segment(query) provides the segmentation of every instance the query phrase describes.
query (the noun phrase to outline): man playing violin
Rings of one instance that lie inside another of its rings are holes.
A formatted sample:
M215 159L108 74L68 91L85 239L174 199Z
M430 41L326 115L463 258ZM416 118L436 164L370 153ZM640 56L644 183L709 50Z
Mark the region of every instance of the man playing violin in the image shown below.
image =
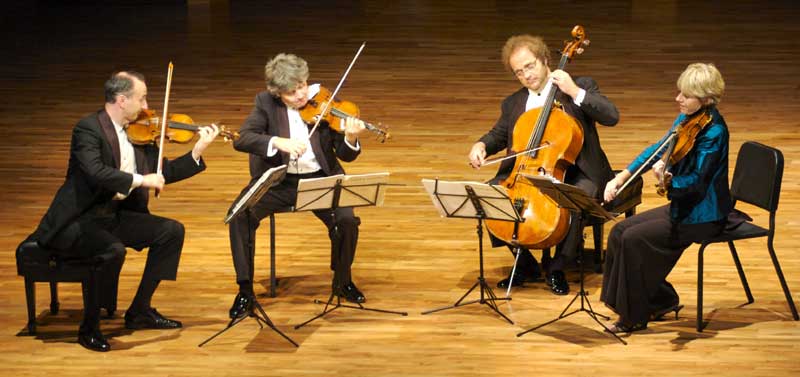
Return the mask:
M65 180L36 230L29 238L66 256L85 258L114 251L124 256L126 246L136 249L149 248L144 272L134 299L125 314L125 327L131 329L164 329L181 328L181 322L167 318L151 307L151 299L161 280L175 280L184 238L184 226L174 220L150 214L148 208L149 189L163 190L165 185L188 178L204 170L205 164L201 156L220 131L216 126L204 127L199 130L200 137L191 151L173 161L163 159L163 174L155 173L160 148L153 145L132 145L124 130L147 106L147 89L143 75L132 71L115 72L105 83L105 103L104 108L81 119L73 129L68 168ZM96 298L89 294L86 301L84 317L79 330L79 343L90 350L107 351L111 349L99 328L99 305Z
M612 332L630 332L646 329L649 321L661 319L665 315L674 311L676 315L681 308L678 295L666 278L682 254L692 243L715 236L724 229L727 217L733 206L728 184L728 158L729 134L725 121L716 108L724 91L724 82L720 73L713 64L694 63L689 65L677 80L678 94L675 99L678 104L680 113L669 131L660 142L645 149L630 165L606 185L604 196L606 201L613 200L619 188L636 172L652 168L657 180L662 181L670 203L634 216L616 224L609 233L601 300L620 316L611 328ZM672 131L696 119L703 119L691 149L667 171L661 158L667 148L656 151Z
M523 87L505 99L501 106L501 114L494 127L474 144L469 153L470 164L475 168L481 167L485 162L486 157L504 150L511 154L513 130L517 119L525 112L531 109L542 107L552 86L558 87L556 99L567 113L578 121L584 132L584 142L575 164L566 169L565 182L579 187L593 197L599 198L606 183L613 175L609 162L601 147L595 123L613 127L618 122L619 116L615 105L600 92L597 83L589 77L572 77L563 70L549 70L550 52L541 37L519 34L508 39L502 50L502 60L507 69L515 75ZM568 293L569 286L563 271L567 264L576 254L583 228L573 213L566 237L557 246L555 255L551 260L548 255L543 258L547 274L546 281L553 293L563 295ZM538 281L541 273L537 262L528 249L522 248L512 285L521 285L525 282ZM491 183L498 183L509 176L514 165L514 159L508 159L501 164ZM498 282L498 287L507 288L512 275ZM506 243L492 236L493 247L501 246Z
M236 150L249 153L250 176L255 180L270 168L286 164L288 168L285 178L270 189L250 211L231 220L229 229L232 257L239 289L229 313L232 319L247 315L252 309L255 298L253 288L253 267L255 231L264 217L281 209L295 206L299 179L323 177L345 173L338 160L349 162L355 160L361 151L358 136L365 128L363 121L347 117L343 134L335 132L329 127L319 127L309 136L309 127L302 119L299 112L319 90L319 85L308 85L309 70L306 61L292 54L282 54L275 55L265 66L266 89L255 97L255 106L240 129L240 137L233 143ZM351 302L364 303L365 297L352 281L351 269L356 249L360 219L354 215L353 209L348 207L333 210L318 210L313 212L327 227L331 241L331 268L334 272L333 287L336 294Z

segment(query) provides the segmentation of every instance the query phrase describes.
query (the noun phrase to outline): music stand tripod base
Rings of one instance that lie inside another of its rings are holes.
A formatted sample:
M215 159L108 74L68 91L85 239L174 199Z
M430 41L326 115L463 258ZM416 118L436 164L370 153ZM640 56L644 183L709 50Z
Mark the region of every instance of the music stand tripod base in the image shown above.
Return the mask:
M198 345L198 347L201 347L247 318L251 317L255 319L259 325L260 329L264 329L264 324L270 328L296 347L300 347L297 343L277 328L271 320L258 302L255 297L252 297L253 307L248 314L240 317L231 319L231 320L226 327L213 335Z
M465 306L471 304L478 303L489 306L490 308L504 319L510 324L514 324L513 321L500 311L495 301L499 301L503 300L510 301L511 297L500 298L496 297L491 289L482 277L479 277L477 282L458 300L452 305L447 306L421 312L424 315ZM481 298L461 303L477 286L480 286Z
M577 187L558 182L554 182L547 178L525 175L528 180L562 207L578 213L577 221L581 222L588 215L613 219L613 215L609 213L590 197ZM580 275L580 290L565 308L557 318L524 331L517 334L517 338L521 336L579 312L585 312L608 333L627 346L625 341L603 324L597 317L609 320L610 318L594 311L588 298L584 285L584 272L583 253L579 252L577 258ZM565 315L565 313L580 296L580 307ZM583 237L581 236L577 250L583 250Z
M224 221L227 225L234 218L243 214L249 217L252 206L256 204L269 189L273 185L283 179L287 170L287 165L281 165L270 169L264 172L259 178L252 181L242 192L232 205ZM298 344L278 329L270 319L253 294L251 298L253 306L246 315L236 318L231 319L227 326L198 345L199 348L207 343L249 317L255 318L261 329L266 325L276 332L296 347L300 347ZM254 242L251 240L247 243L253 248ZM251 251L250 255L253 256L255 253ZM252 258L249 263L253 264Z
M308 180L302 179L298 182L296 210L298 211L330 209L333 224L332 237L332 243L338 243L340 236L335 213L337 208L350 207L377 206L383 199L385 188L388 184L389 173L374 173L376 174L353 175L338 175ZM298 329L328 314L341 307L346 308L407 316L407 312L392 311L365 307L359 303L355 306L342 304L332 285L331 293L325 304L323 311L310 319L293 327ZM323 303L315 298L314 303ZM333 305L334 296L336 296L336 304Z
M294 326L295 330L299 329L312 322L330 313L339 308L349 308L359 310L370 311L391 314L397 314L403 316L407 316L408 312L393 311L381 309L370 308L366 307L359 303L357 303L358 306L349 305L341 303L341 298L331 293L327 301L324 302L316 298L313 303L320 304L325 304L323 311L310 319L298 325ZM333 306L334 295L336 298L336 304Z
M480 271L476 283L459 299L452 305L422 312L423 315L477 303L488 306L510 324L515 323L499 310L496 301L510 301L511 297L498 298L486 282L484 276L483 249L483 219L490 219L515 222L515 229L522 220L513 204L503 188L478 182L453 182L423 179L423 184L431 197L435 206L443 217L468 218L477 220L476 232L478 237L479 263ZM480 298L472 301L464 302L462 301L479 286ZM516 231L513 236L516 240Z

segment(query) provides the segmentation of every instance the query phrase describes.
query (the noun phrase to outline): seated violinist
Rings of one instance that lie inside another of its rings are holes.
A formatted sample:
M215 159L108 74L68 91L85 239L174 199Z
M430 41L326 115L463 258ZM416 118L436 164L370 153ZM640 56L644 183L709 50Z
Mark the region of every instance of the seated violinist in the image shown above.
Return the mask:
M240 129L240 138L233 143L236 150L249 153L250 176L255 180L269 169L284 164L288 166L287 174L281 182L270 188L250 212L235 217L231 220L229 229L231 249L239 291L230 310L230 318L237 318L249 314L253 307L254 250L255 232L262 218L282 208L294 206L296 199L299 179L323 177L345 173L338 160L349 162L355 160L361 151L358 136L365 128L363 122L354 118L346 118L344 133L338 133L326 126L319 126L309 138L310 129L297 110L304 108L320 89L319 84L308 86L309 69L306 61L292 54L281 53L270 60L265 67L266 90L258 94L255 99L255 106ZM352 281L351 269L356 249L360 219L354 215L352 207L336 209L334 217L331 209L312 211L327 227L331 241L331 268L334 272L333 283L334 292L351 302L364 303L365 297ZM335 228L338 232L338 238L333 234Z
M607 184L604 194L606 202L613 200L619 187L641 168L651 168L665 190L671 203L628 218L614 226L609 234L602 289L601 300L620 316L610 329L614 332L631 332L646 329L649 321L658 320L668 313L675 312L676 318L681 307L678 294L666 278L686 248L694 242L718 235L724 228L727 216L733 206L728 184L728 152L729 136L726 124L716 107L724 92L724 82L718 69L712 64L693 63L689 65L677 80L679 115L662 141L647 148L625 169ZM665 168L664 160L660 160L667 148L656 151L672 131L678 129L676 148L683 143L694 143L682 158L673 154L672 158L680 158L673 166ZM687 138L693 127L700 131L692 141ZM654 153L655 157L645 164Z
M184 239L184 227L180 222L150 214L148 208L149 189L163 190L165 185L190 177L206 169L201 155L219 133L217 126L203 127L199 130L200 137L191 151L174 160L163 159L163 173L157 173L159 147L152 145L132 145L125 131L147 107L147 89L143 75L132 71L121 71L113 74L105 83L105 107L81 119L73 129L68 168L64 182L36 230L28 239L63 254L67 258L85 258L114 251L124 253L126 247L137 249L149 248L143 275L135 296L124 317L127 329L170 329L183 327L181 322L164 317L151 306L151 299L161 280L175 280ZM110 347L99 328L100 307L96 296L86 293L85 311L78 338L79 344L93 351L109 351Z

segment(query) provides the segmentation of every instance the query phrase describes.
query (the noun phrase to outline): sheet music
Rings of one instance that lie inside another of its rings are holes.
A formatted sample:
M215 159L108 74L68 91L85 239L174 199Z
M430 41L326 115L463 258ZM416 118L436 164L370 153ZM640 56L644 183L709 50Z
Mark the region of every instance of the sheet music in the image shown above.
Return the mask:
M457 217L474 218L478 217L476 209L467 196L466 186L471 187L479 198L487 219L492 219L512 221L518 216L503 186L499 185L491 185L479 182L465 181L444 181L432 179L422 179L423 185L431 197L433 203L441 217Z
M333 187L338 179L344 180L345 175L340 174L331 176L318 178L301 179L298 184L298 190L295 207L299 210L311 210L331 208L334 194Z
M377 206L381 206L384 200L386 189L386 185L389 181L389 172L382 172L380 173L375 173L356 175L348 175L343 183L344 188L341 193L339 207L364 205L367 201ZM378 186L376 192L375 185Z
M263 196L271 186L283 179L286 173L287 165L283 165L272 168L264 172L256 181L252 183L248 191L236 201L229 211L227 216L224 221L226 224L241 211L251 206Z
M327 177L303 179L298 182L298 194L296 202L296 210L311 210L332 208L334 204L338 207L352 207L378 205L382 205L384 200L386 188L389 178L389 172L355 175L335 175ZM334 188L338 180L341 180L341 187L339 203L333 203L334 195Z
M595 199L589 196L582 190L578 187L556 181L545 177L520 174L520 176L528 180L557 203L560 207L569 209L573 211L584 211L593 216L613 220L615 216L601 207Z

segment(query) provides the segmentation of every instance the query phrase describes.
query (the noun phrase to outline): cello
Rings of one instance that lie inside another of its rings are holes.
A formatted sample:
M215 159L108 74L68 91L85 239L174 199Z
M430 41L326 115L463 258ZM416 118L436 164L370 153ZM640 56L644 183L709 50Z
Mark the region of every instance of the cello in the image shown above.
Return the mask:
M505 187L509 197L524 220L519 223L486 219L486 225L491 234L509 244L536 249L548 248L555 245L565 237L569 227L569 209L561 208L550 198L524 179L519 179L520 175L540 175L549 176L559 181L563 181L567 168L575 162L583 143L583 131L577 121L560 107L555 106L555 98L558 88L554 84L547 94L546 101L541 108L531 109L519 117L515 124L512 139L512 151L527 151L516 157L514 166L510 175L498 184ZM580 54L589 43L582 25L576 25L571 31L572 39L566 43L557 69L563 69L576 53Z

